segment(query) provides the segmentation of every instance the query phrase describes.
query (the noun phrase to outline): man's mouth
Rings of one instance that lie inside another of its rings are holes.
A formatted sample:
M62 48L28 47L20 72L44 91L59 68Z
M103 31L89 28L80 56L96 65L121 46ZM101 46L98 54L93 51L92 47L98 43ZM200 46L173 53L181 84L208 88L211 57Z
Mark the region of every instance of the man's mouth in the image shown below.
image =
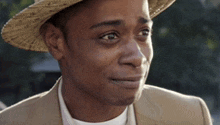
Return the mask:
M140 81L143 77L142 75L137 75L133 76L121 77L116 78L112 78L112 80L121 81L134 81L132 82L136 81Z
M139 86L143 77L141 76L133 76L131 77L116 78L113 78L111 79L113 84L115 84L121 87L129 89L135 89L139 88Z

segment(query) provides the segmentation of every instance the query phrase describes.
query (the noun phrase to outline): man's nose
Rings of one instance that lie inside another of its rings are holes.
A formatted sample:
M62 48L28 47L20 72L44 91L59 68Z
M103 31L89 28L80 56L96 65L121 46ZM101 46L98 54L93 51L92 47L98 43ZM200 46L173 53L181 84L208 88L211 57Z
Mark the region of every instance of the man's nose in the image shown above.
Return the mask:
M121 53L123 53L120 59L119 58L119 63L124 65L128 65L132 66L136 68L141 66L144 62L145 64L147 60L145 55L143 53L139 44L134 40L127 42L127 44L125 44L122 51L124 51Z

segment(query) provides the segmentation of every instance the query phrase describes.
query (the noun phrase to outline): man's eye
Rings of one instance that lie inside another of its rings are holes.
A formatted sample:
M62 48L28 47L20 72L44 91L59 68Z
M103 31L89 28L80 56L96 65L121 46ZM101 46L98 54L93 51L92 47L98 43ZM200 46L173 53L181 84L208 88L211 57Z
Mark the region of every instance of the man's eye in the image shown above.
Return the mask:
M107 34L99 38L106 40L110 40L117 39L118 38L117 34L113 33L108 33L110 34Z
M146 29L142 30L142 31L138 33L138 36L148 36L150 31L147 29Z

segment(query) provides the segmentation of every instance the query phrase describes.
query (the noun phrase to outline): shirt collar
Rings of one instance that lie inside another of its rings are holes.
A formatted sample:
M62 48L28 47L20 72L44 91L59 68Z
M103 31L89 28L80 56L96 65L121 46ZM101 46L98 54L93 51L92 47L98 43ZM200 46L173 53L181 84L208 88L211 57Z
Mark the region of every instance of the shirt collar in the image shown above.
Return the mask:
M67 108L63 99L63 97L61 91L62 85L63 81L62 83L62 78L61 78L58 89L58 96L60 105L61 113L63 124L64 125L73 125L72 117L71 116Z

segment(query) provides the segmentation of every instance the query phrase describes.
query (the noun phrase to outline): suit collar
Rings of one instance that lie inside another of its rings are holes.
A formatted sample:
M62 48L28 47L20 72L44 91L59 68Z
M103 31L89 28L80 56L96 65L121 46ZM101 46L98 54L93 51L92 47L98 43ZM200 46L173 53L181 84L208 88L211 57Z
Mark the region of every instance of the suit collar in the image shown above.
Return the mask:
M160 107L161 106L159 106L155 103L152 101L151 100L147 90L144 90L142 94L140 99L138 101L134 103L134 108L136 119L136 121L137 125L158 125L162 115L162 111Z
M44 119L45 119L42 124L45 124L46 123L50 125L63 125L62 123L62 119L60 109L58 97L58 87L60 79L61 78L59 78L56 83L49 91L46 95L41 98L41 101L39 101L39 106L41 107L45 107L44 110L41 111L43 115Z

